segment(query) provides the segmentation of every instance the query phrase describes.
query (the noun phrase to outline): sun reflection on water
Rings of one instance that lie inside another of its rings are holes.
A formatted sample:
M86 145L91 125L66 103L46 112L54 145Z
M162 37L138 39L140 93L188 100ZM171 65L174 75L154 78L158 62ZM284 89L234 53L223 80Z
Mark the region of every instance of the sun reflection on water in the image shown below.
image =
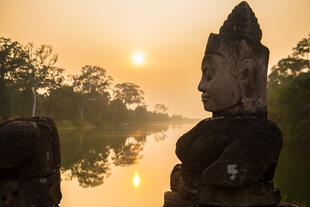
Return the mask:
M134 178L133 176L133 183L135 187L138 187L140 183L140 178L138 174L135 174Z

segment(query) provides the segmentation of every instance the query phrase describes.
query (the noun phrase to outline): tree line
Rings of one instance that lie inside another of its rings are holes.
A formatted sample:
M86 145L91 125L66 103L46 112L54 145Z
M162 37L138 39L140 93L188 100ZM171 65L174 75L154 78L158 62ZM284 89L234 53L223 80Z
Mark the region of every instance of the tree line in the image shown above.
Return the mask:
M106 69L99 66L87 65L81 68L80 74L76 75L64 75L64 69L56 65L58 57L51 46L43 44L36 48L32 42L25 45L4 37L0 37L0 119L5 120L17 117L40 116L49 116L53 118L57 121L65 120L88 121L98 122L103 121L117 125L130 122L153 121L166 121L170 118L182 120L182 116L169 117L167 113L168 108L162 104L157 104L154 111L148 111L144 98L144 91L136 84L128 82L122 83L115 83L110 75L108 75Z
M293 49L292 53L278 61L276 65L271 68L271 72L268 77L267 95L268 107L268 117L279 125L284 135L285 140L296 140L304 142L310 142L310 72L310 33L308 37L301 39Z
M49 116L58 121L65 120L88 121L98 122L102 121L118 125L131 122L153 121L182 120L182 116L169 117L167 113L167 107L161 104L157 104L154 111L148 111L144 99L144 93L140 86L133 83L115 83L112 77L108 75L106 69L98 66L86 65L81 68L80 74L64 76L64 69L56 66L58 56L49 45L44 44L36 47L31 42L25 45L4 37L0 37L0 119L5 120L16 117L39 116ZM310 104L310 55L310 35L300 40L287 57L279 60L277 64L271 68L271 72L268 77L267 93L268 109L268 118L277 123L287 139L310 140Z

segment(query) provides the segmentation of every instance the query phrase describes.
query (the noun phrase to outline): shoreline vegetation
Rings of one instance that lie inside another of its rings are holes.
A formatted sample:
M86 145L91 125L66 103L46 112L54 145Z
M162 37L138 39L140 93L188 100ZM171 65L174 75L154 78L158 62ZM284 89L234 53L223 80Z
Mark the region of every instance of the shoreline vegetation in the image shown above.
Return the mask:
M288 56L278 61L278 63L271 68L271 72L268 77L267 94L268 118L277 124L282 131L284 143L287 142L297 142L306 144L310 144L310 105L309 107L310 99L310 32L308 36L299 41Z
M131 128L142 127L140 128L151 126L152 126L175 125L197 123L201 120L199 119L188 119L184 118L181 120L175 120L171 118L169 120L165 121L153 122L155 121L137 122L132 122L130 123L126 122L119 125L115 125L108 122L106 122L102 120L82 121L78 120L66 120L56 121L56 125L58 129L62 130L85 129L95 129L99 128L104 130L111 131L122 129L125 130L129 128Z
M168 107L163 104L155 104L150 111L144 99L144 91L137 84L128 82L120 83L115 82L112 77L108 75L107 70L99 66L90 65L86 65L82 67L79 74L75 75L65 75L63 68L56 66L58 56L53 50L51 46L45 44L35 47L33 43L29 43L25 45L4 37L0 37L0 57L1 61L0 68L0 121L4 121L20 117L41 116L52 117L60 128L89 128L102 127L109 128L124 127L139 124L166 122L186 122L191 120L180 115L168 115Z

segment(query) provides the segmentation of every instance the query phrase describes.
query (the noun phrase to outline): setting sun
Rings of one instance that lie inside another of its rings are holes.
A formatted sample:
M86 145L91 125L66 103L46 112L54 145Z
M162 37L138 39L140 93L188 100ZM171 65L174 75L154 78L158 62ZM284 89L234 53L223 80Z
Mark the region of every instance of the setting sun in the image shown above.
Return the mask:
M133 183L136 188L140 183L140 179L138 175L139 174L135 174L134 178L133 179Z
M132 61L134 64L139 66L144 64L145 60L145 55L142 53L134 53L132 56Z

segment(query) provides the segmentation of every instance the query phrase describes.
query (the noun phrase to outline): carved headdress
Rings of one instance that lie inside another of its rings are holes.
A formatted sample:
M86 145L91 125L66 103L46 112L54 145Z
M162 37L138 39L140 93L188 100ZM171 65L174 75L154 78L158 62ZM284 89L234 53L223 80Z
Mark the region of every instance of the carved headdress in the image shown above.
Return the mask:
M266 108L266 85L268 61L269 57L269 52L268 48L262 45L260 41L262 37L262 32L254 13L246 1L244 1L235 7L220 29L218 34L211 33L209 37L205 52L205 54L215 53L224 56L224 57L230 66L229 70L239 81L241 92L241 98L240 102L241 114L255 116L266 116L267 113ZM245 64L249 66L247 68Z

